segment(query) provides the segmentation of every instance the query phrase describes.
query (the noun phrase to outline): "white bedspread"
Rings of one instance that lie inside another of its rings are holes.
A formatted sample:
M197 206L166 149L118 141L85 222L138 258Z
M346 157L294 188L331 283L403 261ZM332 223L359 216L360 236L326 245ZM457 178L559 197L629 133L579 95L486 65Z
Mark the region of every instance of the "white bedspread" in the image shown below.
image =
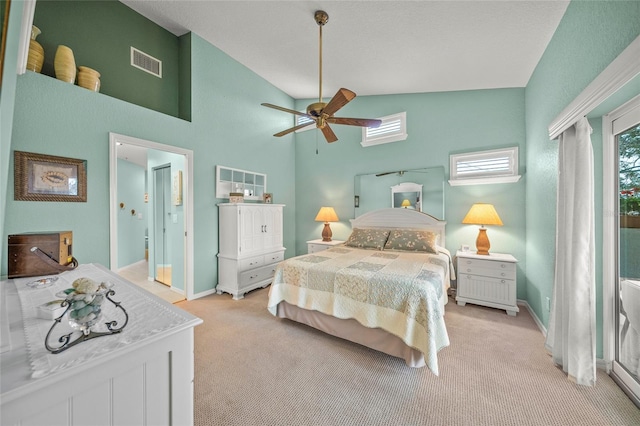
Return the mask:
M314 310L342 319L352 318L368 328L380 328L400 338L408 345L423 353L427 367L438 375L437 351L450 344L443 317L444 309L440 299L445 298L449 282L450 258L445 254L433 254L410 252L365 250L339 246L319 253L300 256L283 261L278 265L269 294L268 310L275 316L278 303L282 301L310 310Z

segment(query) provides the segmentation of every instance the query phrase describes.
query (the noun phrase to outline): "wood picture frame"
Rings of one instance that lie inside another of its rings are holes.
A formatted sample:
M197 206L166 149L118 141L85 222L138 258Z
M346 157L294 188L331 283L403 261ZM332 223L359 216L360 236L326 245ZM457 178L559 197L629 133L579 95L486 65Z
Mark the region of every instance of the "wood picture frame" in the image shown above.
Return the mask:
M14 151L14 199L25 201L87 202L87 191L86 160L77 159L18 151Z

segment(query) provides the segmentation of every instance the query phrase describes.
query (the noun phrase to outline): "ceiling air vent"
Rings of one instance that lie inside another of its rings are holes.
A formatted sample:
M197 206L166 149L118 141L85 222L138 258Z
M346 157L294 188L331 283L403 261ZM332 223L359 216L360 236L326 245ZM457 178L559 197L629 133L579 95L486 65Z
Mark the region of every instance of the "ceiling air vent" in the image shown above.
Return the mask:
M162 78L162 62L155 58L131 46L131 64L132 66L147 72L160 78Z

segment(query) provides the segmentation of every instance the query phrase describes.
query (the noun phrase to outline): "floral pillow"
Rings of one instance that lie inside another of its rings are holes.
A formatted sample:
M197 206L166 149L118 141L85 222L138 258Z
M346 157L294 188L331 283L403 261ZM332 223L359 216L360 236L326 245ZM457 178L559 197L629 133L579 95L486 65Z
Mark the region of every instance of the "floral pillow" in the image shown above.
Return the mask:
M431 253L437 253L437 246L438 234L424 230L415 230L393 229L390 233L384 248L386 250L420 251Z
M381 250L383 249L389 235L389 230L360 228L355 228L345 243L346 246L358 248L365 248Z

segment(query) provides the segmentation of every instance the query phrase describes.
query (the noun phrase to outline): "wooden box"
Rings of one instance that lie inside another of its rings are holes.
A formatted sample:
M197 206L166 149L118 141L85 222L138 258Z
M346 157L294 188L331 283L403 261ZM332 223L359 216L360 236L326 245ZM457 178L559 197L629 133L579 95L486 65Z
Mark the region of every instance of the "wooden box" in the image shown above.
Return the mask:
M37 276L43 275L56 274L60 272L60 268L54 268L50 263L46 262L32 251L34 247L38 248L59 265L67 265L71 263L73 259L72 254L72 231L64 231L62 232L38 233L15 234L8 236L8 277L11 278Z

